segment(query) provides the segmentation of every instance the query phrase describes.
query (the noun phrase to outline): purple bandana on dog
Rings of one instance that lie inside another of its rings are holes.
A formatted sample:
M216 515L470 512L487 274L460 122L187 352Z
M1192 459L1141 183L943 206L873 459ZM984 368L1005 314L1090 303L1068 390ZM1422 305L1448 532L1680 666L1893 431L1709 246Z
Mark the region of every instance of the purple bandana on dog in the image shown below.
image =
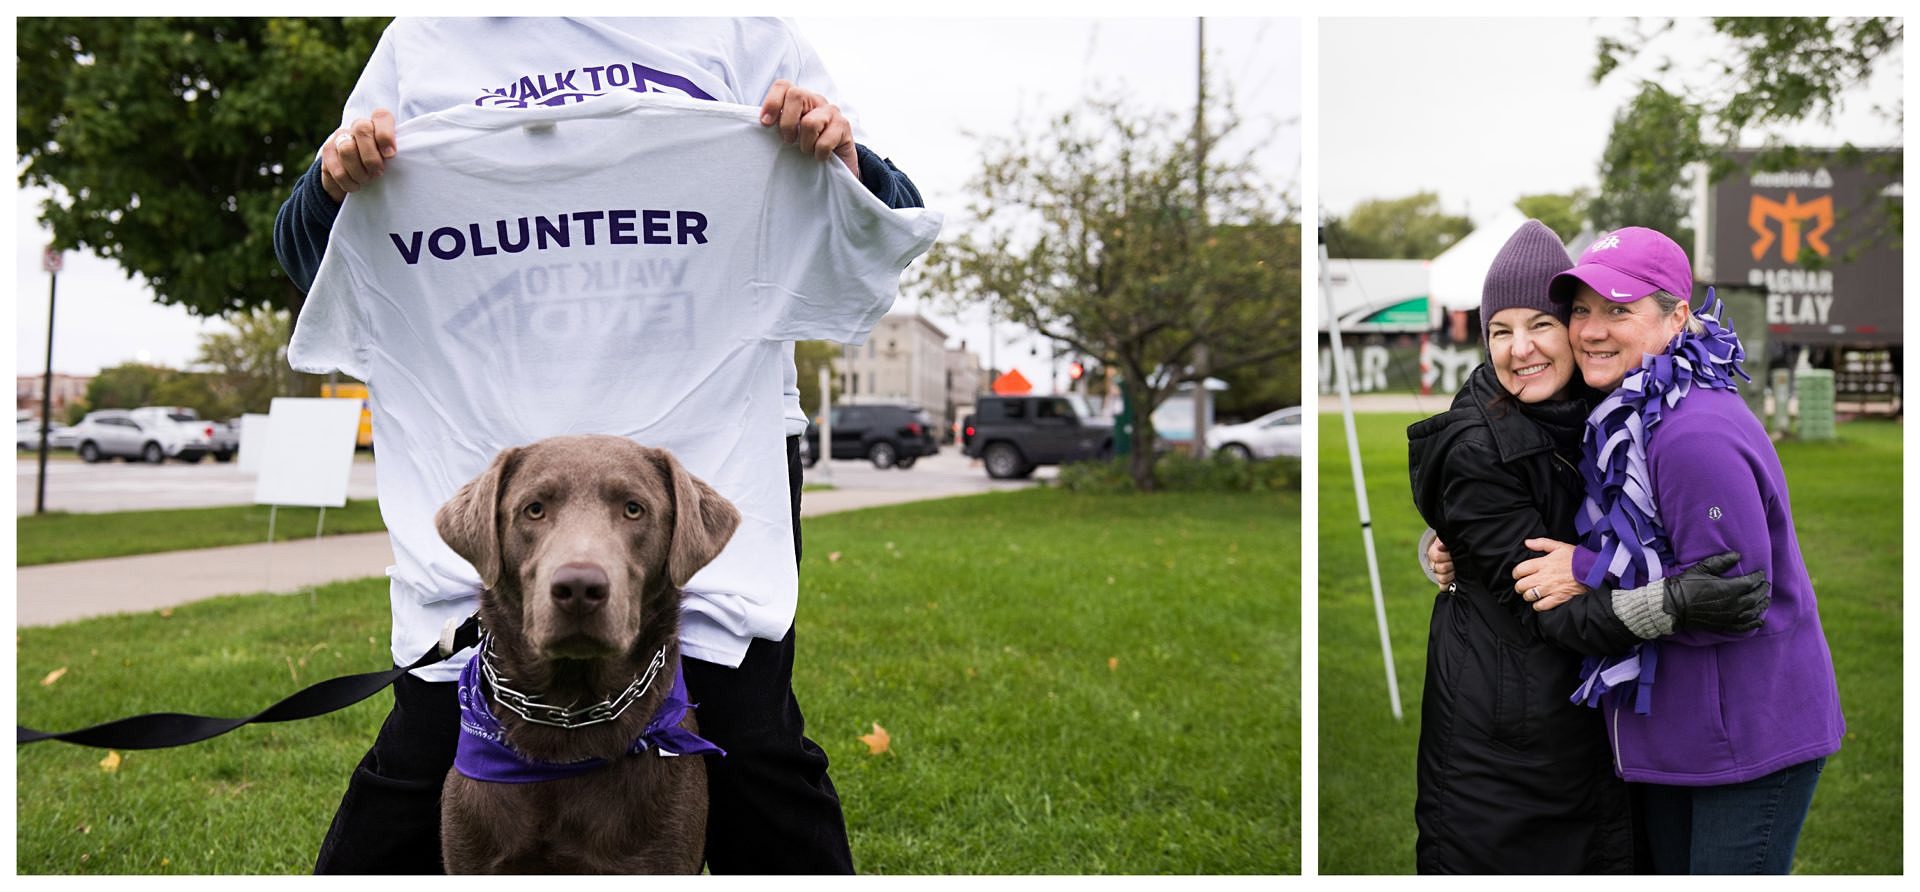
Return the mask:
M479 781L501 783L532 783L574 777L602 767L609 760L597 758L565 763L553 763L530 759L512 749L504 740L504 730L487 705L482 692L483 681L479 662L485 647L478 648L460 675L457 690L461 711L461 733L458 738L454 766L463 776ZM723 749L680 726L683 719L692 709L682 675L676 663L672 685L665 702L627 752L631 756L653 751L664 757L713 753L725 756Z

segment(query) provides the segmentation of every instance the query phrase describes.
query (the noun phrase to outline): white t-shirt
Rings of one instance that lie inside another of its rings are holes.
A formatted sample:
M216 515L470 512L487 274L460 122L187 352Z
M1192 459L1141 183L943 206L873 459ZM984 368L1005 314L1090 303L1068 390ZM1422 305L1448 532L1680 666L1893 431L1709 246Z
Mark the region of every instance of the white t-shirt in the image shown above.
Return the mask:
M670 450L739 508L742 524L722 554L690 581L683 619L683 651L696 658L735 667L753 636L778 640L792 622L797 590L780 405L783 341L818 338L858 343L892 304L903 268L932 244L941 222L935 211L892 211L861 186L844 165L795 152L758 121L758 108L620 90L572 104L503 108L469 104L405 121L395 135L402 149L383 177L345 202L289 349L291 364L309 373L339 370L366 381L371 393L382 512L394 542L392 654L405 664L434 644L446 619L469 615L481 585L473 568L439 540L433 512L505 448L563 434L609 433ZM418 673L428 680L451 680L458 672L459 657Z
M476 103L500 107L523 107L572 102L588 96L627 91L662 92L728 103L758 105L774 81L783 78L832 99L854 126L855 139L865 141L855 111L842 97L813 49L787 20L767 18L548 18L397 18L383 34L345 106L342 125L384 106L401 121L455 106ZM800 404L792 346L783 353L783 411L788 435L805 432L808 414Z

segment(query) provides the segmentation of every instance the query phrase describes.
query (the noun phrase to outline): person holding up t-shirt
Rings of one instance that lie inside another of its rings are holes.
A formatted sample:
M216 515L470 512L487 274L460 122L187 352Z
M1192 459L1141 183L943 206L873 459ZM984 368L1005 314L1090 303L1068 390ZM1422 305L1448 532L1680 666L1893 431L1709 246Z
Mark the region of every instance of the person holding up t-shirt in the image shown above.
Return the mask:
M381 325L383 312L416 312L408 302L381 302L380 281L359 279L385 262L393 279L443 261L434 242L380 261L335 230L344 199L390 172L403 134L419 134L410 152L431 152L434 163L483 155L447 129L493 127L504 108L560 120L559 141L581 132L565 123L572 108L635 92L679 97L659 103L685 118L684 99L759 105L758 123L800 152L843 166L887 208L920 207L920 195L905 175L857 141L854 122L820 93L834 88L811 50L786 23L772 20L401 20L386 31L348 101L342 123L298 182L275 223L276 254L297 284L310 293L289 355L300 368L339 368L369 381L382 422L382 506L395 540L393 658L401 665L425 652L446 617L470 612L478 586L468 567L448 568L429 519L440 490L473 474L453 470L492 457L468 442L435 447L422 426L464 406L516 401L516 394L458 393L474 376L450 367L444 386L425 379L436 372L416 344L406 353L420 368L401 368L378 341L413 318ZM722 566L690 583L683 639L685 677L705 735L729 753L709 765L711 799L706 858L712 873L824 873L853 871L844 825L823 752L807 738L793 690L792 573L742 583ZM439 872L438 793L452 757L459 720L453 682L465 653L402 678L381 734L354 774L318 856L317 873ZM784 434L793 556L800 551L797 440L807 417L798 404L791 339L825 337L860 339L891 301L891 292L827 320L776 310L760 330L723 334L765 339L774 353L755 348L725 362L753 370L737 386L755 416L742 426ZM749 478L767 473L778 455L743 446L711 460L699 454L714 433L673 430L662 411L609 433L636 432L657 446L688 438L674 451L722 489L764 494ZM557 429L584 415L551 405L517 406L467 411L498 427L472 439L505 446L578 430ZM735 563L767 564L775 547L771 529L736 534ZM676 162L675 179L724 185L734 173L707 156ZM917 232L885 232L873 238L894 250L930 234L921 220ZM688 269L669 258L650 268L634 260L626 278ZM643 373L633 364L605 363L593 381ZM796 247L787 274L804 277L811 256ZM462 334L451 316L428 331L453 341ZM656 155L619 159L639 178ZM589 205L563 202L547 210L581 217ZM715 380L700 379L688 393L721 393ZM723 343L721 333L707 332L686 344ZM566 375L543 357L540 375ZM411 189L449 188L417 177ZM792 233L799 246L819 232ZM351 249L328 251L329 236ZM775 373L787 393L773 397Z

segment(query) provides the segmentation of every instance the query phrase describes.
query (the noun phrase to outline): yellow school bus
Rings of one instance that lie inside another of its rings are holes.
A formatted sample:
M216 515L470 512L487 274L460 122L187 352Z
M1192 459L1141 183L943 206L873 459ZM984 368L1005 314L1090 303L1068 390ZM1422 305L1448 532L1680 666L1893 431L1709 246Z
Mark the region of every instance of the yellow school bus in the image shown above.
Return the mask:
M348 398L361 400L361 411L356 443L358 448L371 448L373 443L372 434L372 417L370 409L368 388L363 384L353 383L321 384L321 396L325 398Z

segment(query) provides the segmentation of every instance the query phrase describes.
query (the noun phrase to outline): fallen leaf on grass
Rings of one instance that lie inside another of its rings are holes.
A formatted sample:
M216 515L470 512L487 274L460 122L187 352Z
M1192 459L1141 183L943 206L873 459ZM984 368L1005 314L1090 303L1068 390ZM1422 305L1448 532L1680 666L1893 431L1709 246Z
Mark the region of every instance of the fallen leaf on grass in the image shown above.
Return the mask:
M829 553L827 557L830 563L836 563L840 561L842 556L841 552L835 551Z
M869 746L871 755L878 755L890 752L890 734L876 722L873 726L873 733L866 735L861 735L858 739Z
M122 758L117 751L109 750L107 756L101 760L99 764L103 771L110 773L117 772L122 762Z
M976 667L968 666L965 672L966 676L970 679L977 678L978 674L975 668Z
M41 686L50 686L59 680L68 671L67 667L62 667L47 674L40 682Z
M90 825L83 823L74 827L75 831L84 835L90 833L91 829Z
M1110 671L1117 671L1119 661L1118 657L1110 657L1107 664Z
M163 618L170 618L174 612L173 608L169 607L159 609L158 613Z

